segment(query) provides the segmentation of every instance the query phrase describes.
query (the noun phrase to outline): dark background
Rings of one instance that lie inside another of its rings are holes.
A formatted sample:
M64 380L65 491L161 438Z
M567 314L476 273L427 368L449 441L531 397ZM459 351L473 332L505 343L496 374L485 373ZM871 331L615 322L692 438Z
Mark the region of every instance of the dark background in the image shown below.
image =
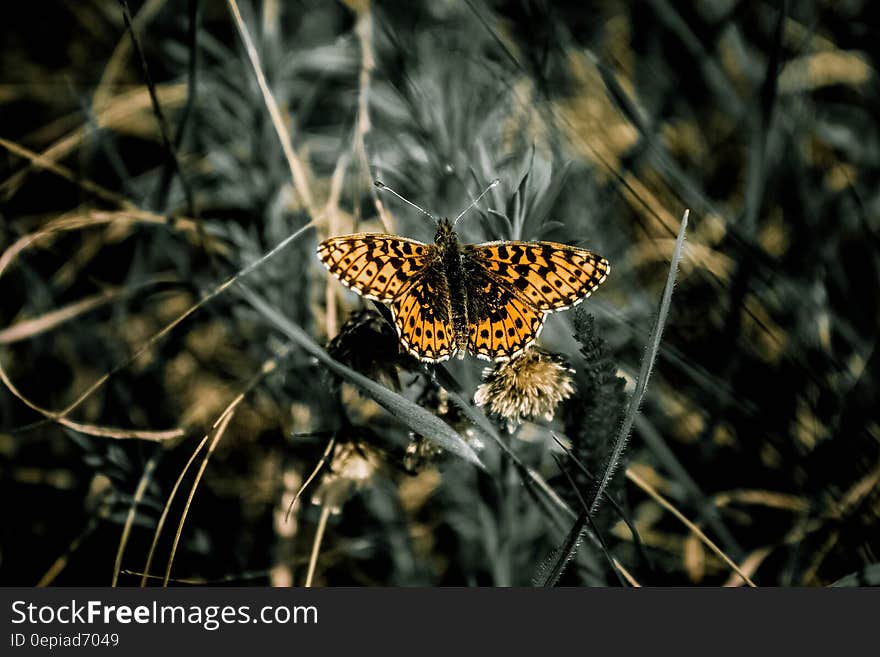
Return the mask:
M313 360L231 290L217 296L151 345L146 341L217 285L313 219L316 227L246 278L251 287L322 344L362 302L329 279L313 254L317 239L358 230L385 230L428 241L433 229L421 216L383 196L386 226L377 219L374 177L436 213L455 215L494 177L502 179L486 206L460 223L463 241L512 238L510 220L523 219L521 237L580 243L608 257L614 269L608 283L582 307L594 317L602 362L628 381L623 393L613 379L595 389L584 376L594 370L573 312L552 317L540 342L578 369L578 391L552 422L529 423L501 440L576 508L577 500L553 456L561 456L554 433L592 469L604 468L614 427L637 374L666 275L681 212L691 209L688 239L659 355L624 459L609 489L620 509L602 505L594 523L606 546L587 539L560 583L617 585L612 556L642 585L742 584L715 551L629 477L645 481L762 586L877 583L880 431L877 419L878 230L880 151L877 33L866 2L380 2L241 2L240 9L304 170L305 186L291 183L291 172L226 2L131 2L142 61L133 46L117 1L66 3L16 3L4 8L0 73L0 213L0 363L22 396L45 410L61 411L107 371L115 374L69 414L73 422L128 431L179 430L180 437L160 442L100 435L46 420L4 386L0 392L0 584L94 585L137 585L168 496L199 442L239 393L246 392L210 456L182 527L171 583L302 584L332 485L342 486L342 511L327 518L314 578L319 585L528 585L571 528L532 496L511 460L463 419L438 410L459 432L481 442L485 473L450 455L409 474L402 465L410 430L352 388L332 383ZM356 487L340 463L320 474L289 521L284 511L333 438L365 445L370 479ZM367 338L355 336L370 362L361 368L428 408L429 371L397 364ZM169 508L150 574L162 577L202 451ZM469 359L443 369L465 399L471 398L485 364ZM83 224L19 250L22 239L69 219ZM153 82L176 159L166 149L145 80ZM64 166L69 178L33 165L17 146ZM274 358L278 368L260 377L261 365ZM70 308L64 322L49 313ZM325 506L310 503L317 489Z

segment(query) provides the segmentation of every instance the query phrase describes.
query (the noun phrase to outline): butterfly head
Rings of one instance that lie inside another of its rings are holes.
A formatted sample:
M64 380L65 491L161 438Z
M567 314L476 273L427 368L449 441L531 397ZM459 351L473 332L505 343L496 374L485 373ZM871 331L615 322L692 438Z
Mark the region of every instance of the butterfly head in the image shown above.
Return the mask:
M437 223L437 228L435 234L435 243L440 247L451 247L457 245L458 239L451 222L446 218L440 218Z

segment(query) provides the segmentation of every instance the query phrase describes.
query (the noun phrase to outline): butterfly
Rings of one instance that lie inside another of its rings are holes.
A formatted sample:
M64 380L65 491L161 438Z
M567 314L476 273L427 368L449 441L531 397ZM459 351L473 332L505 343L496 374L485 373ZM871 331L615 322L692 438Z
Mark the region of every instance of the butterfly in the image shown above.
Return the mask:
M581 302L606 280L611 268L606 259L587 250L555 242L498 241L479 244L461 244L449 219L439 219L433 245L389 234L363 233L331 237L317 246L318 257L328 270L346 286L368 299L389 304L400 341L408 352L425 362L439 362L456 355L462 359L467 352L489 361L504 361L518 356L537 340L548 313L569 308Z

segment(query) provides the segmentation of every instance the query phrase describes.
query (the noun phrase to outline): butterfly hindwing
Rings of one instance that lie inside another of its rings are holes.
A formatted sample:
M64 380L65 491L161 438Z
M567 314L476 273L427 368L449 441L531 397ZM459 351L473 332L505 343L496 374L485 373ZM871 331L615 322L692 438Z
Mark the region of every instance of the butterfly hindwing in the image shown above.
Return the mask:
M376 233L361 233L327 239L318 245L317 253L323 264L344 284L367 298L388 303L403 293L407 287L420 277L427 267L436 257L436 246L396 236Z
M414 282L407 292L392 302L391 309L400 339L407 351L425 361L434 362L448 359L454 353L454 330L451 319L450 306L450 298L445 277L434 267L429 266L418 280Z
M467 268L467 280L468 312L469 319L468 350L476 356L489 360L506 360L517 356L535 342L543 326L545 312L532 307L517 296L507 283L498 280L486 271L478 268Z
M562 310L578 303L590 295L607 277L611 267L607 260L589 251L559 243L549 242L525 242L504 241L464 246L465 257L486 269L493 277L510 285L516 295L529 305L543 311Z

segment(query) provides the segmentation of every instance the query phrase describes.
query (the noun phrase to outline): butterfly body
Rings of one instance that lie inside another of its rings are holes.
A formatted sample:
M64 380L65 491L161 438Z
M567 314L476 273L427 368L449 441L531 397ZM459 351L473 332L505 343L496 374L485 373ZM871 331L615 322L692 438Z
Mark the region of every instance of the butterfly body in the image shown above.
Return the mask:
M448 220L440 219L435 237L435 243L437 247L441 266L440 270L445 278L448 291L449 311L458 358L463 358L468 346L468 327L469 323L467 278L463 267L461 247L457 235Z
M391 235L364 233L330 238L318 245L318 256L326 267L344 284L367 298L390 304L398 334L406 350L424 361L438 362L456 355L462 359L467 352L488 360L506 360L517 356L534 343L540 333L547 313L564 309L581 302L606 279L610 269L607 260L586 250L558 243L501 241L475 245L461 245L450 221L442 219L438 222L434 245Z

